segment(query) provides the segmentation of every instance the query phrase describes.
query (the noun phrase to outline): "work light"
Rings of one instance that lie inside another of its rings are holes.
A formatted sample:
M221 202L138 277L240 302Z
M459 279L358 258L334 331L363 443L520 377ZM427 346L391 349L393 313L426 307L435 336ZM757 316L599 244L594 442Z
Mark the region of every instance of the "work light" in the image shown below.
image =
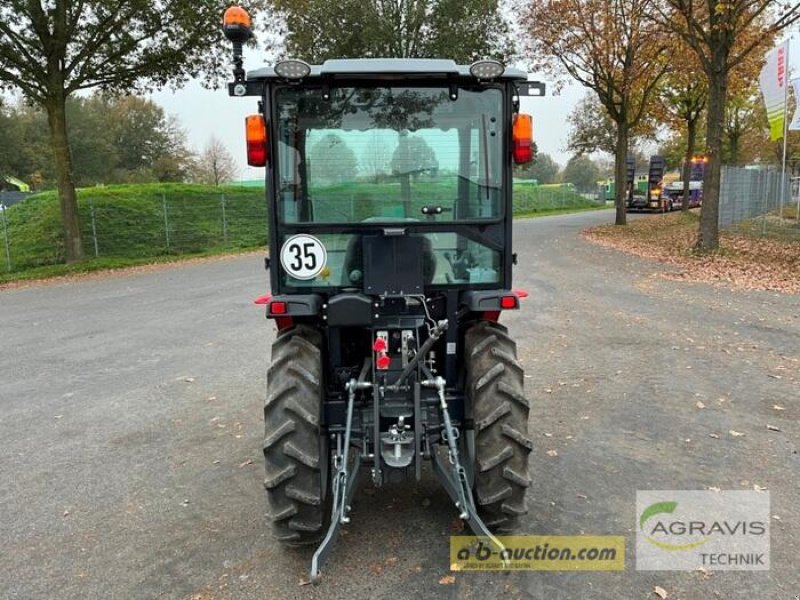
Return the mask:
M472 75L478 79L483 80L489 80L498 78L505 72L505 66L498 61L489 59L475 61L475 62L470 65L469 70Z
M303 61L298 59L288 59L279 62L274 66L274 70L277 75L286 79L301 79L309 75L311 71L310 65Z

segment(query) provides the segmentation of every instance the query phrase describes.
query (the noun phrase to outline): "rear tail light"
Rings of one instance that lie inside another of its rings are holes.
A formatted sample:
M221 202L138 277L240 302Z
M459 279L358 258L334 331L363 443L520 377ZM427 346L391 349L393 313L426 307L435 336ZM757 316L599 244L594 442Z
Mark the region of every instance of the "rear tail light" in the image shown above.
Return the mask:
M514 162L518 164L530 163L533 159L533 123L531 115L519 113L514 116L513 127L513 154Z
M246 117L247 161L250 166L262 167L266 165L268 160L267 141L268 143L265 120L263 115L251 115Z
M280 301L272 301L269 306L269 311L271 315L283 315L287 314L287 306L286 302Z
M500 306L502 310L514 309L518 309L518 299L517 295L508 295L500 297Z

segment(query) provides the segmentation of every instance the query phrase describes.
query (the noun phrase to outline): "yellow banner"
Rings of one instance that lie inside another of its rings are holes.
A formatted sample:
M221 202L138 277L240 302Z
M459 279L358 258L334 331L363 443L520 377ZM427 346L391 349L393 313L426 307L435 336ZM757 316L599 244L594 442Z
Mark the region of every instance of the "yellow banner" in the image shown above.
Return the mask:
M497 540L503 545L502 549L495 546L488 538L476 536L450 536L450 564L453 571L530 570L539 571L624 571L625 538L621 536L526 536L498 536Z

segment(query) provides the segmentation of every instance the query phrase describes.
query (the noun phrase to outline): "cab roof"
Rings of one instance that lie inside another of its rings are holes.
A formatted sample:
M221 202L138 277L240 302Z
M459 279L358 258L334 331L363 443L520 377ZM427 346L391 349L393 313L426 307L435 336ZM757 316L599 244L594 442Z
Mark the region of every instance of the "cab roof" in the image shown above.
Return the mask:
M431 59L362 58L358 59L328 59L320 65L311 65L311 71L308 77L337 77L341 78L356 77L375 77L373 78L404 76L425 78L430 77L447 77L472 78L469 65L460 65L449 59ZM247 79L280 79L271 66L247 72ZM524 81L528 78L527 73L519 69L506 67L505 72L496 79Z

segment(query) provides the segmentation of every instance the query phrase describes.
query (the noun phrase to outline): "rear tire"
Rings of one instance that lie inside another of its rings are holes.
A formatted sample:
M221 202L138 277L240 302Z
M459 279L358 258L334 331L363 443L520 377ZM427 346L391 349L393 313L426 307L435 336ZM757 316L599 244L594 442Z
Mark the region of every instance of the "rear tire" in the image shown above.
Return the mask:
M529 404L524 394L524 372L516 357L516 343L509 337L505 326L492 322L481 322L468 329L465 335L466 377L466 390L472 406L476 437L476 452L474 493L479 510L487 526L497 533L512 531L518 526L519 517L527 513L525 494L531 483L527 462L533 445L528 430Z
M312 328L301 325L280 333L272 348L272 358L267 377L267 397L264 409L265 428L264 451L266 471L265 487L275 539L285 544L297 546L317 543L321 540L329 517L330 494L326 499L325 477L329 456L320 429L323 402L321 334Z

